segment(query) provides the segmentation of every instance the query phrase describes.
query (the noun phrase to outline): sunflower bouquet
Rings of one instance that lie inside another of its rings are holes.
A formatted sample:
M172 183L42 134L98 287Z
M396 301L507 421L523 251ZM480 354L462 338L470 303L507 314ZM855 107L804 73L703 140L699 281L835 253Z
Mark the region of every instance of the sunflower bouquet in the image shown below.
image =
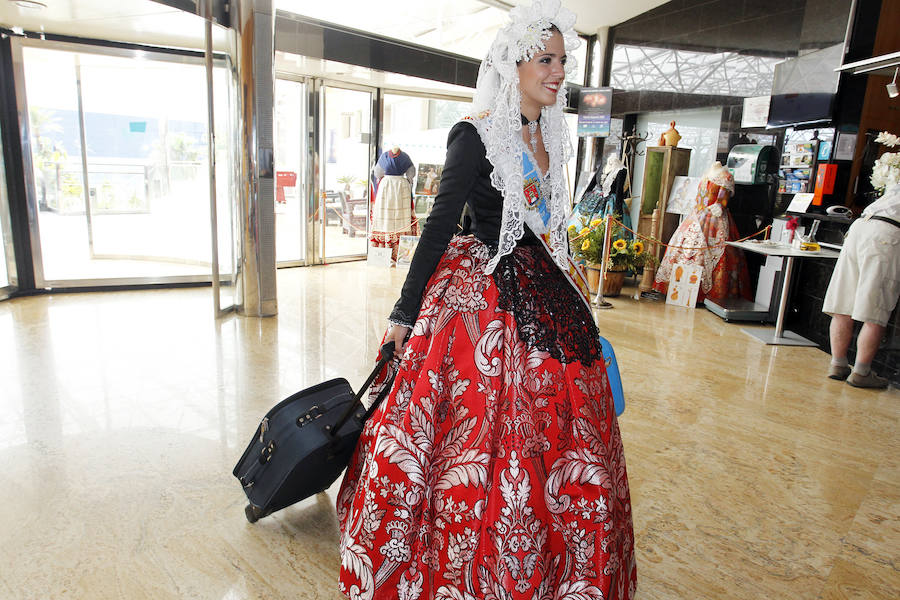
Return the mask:
M613 224L610 232L612 242L609 252L607 270L612 271L635 271L647 265L654 266L657 262L657 258L647 251L643 241L626 239L625 232L619 223L617 214L612 217L617 220ZM605 232L605 220L596 217L588 223L584 223L580 229L575 225L570 225L568 229L570 248L575 259L589 264L598 265L602 262L603 245Z

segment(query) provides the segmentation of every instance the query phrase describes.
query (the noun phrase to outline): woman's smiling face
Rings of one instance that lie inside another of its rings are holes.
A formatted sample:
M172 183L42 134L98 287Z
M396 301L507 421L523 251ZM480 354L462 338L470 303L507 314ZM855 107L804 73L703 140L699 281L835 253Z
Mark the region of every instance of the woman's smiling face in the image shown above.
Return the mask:
M555 30L550 37L545 40L545 49L537 52L530 61L523 62L518 65L519 82L521 93L521 112L530 120L536 119L540 113L541 107L555 104L559 90L564 85L566 57L563 36Z

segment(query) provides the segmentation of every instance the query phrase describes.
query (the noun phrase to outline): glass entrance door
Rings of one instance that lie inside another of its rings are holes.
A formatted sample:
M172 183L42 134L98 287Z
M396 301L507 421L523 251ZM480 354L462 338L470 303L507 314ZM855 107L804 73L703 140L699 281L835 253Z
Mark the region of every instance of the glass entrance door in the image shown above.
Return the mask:
M20 105L26 106L30 171L30 205L35 222L32 234L37 241L34 253L36 285L49 287L190 281L208 281L211 276L211 249L208 126L206 75L202 59L144 52L118 51L67 44L16 40L23 87L19 89ZM222 101L218 114L229 115L227 78L217 76L215 102ZM227 169L228 160L219 161Z
M370 198L369 179L374 155L373 90L335 86L317 78L289 76L277 78L275 88L276 260L279 267L316 264L337 260L363 259L367 256Z
M275 145L276 192L275 205L275 254L278 267L293 266L306 264L308 204L306 197L306 166L309 154L308 131L306 125L308 121L307 85L305 81L277 78L275 84L275 125L274 129Z
M326 84L323 88L323 107L321 119L322 150L322 189L319 216L323 233L324 259L364 258L367 254L370 206L370 178L374 157L374 142L372 112L373 94L371 90L343 88Z

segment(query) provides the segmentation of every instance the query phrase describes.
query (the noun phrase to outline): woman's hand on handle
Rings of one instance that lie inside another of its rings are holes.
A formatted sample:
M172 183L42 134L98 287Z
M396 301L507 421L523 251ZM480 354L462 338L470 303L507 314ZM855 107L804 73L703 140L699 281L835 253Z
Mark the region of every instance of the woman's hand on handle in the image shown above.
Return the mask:
M406 340L410 332L410 328L404 326L393 324L389 330L385 342L393 341L395 345L394 356L398 358L402 356Z

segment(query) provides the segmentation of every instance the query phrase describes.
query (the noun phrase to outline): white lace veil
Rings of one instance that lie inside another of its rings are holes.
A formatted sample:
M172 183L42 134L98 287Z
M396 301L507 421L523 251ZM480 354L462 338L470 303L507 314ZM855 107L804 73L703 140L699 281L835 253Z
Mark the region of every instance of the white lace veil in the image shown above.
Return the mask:
M565 70L568 75L575 70L576 62L571 53L581 43L574 29L575 15L561 6L559 0L535 0L530 7L519 6L510 10L510 23L500 30L480 67L473 104L474 112L473 122L486 148L486 156L494 167L491 177L492 184L503 196L503 212L497 253L487 262L486 271L491 274L502 256L510 254L523 234L526 222L536 234L548 233L554 261L562 268L568 268L568 251L565 224L569 209L564 167L572 154L572 146L563 113L566 102L566 89L561 87L554 105L542 108L540 123L545 147L549 155L549 186L543 187L549 194L550 222L548 227L531 211L527 211L523 189L523 174L521 130L521 101L517 62L530 60L536 52L545 48L544 41L551 36L550 26L554 25L562 34L567 55Z

